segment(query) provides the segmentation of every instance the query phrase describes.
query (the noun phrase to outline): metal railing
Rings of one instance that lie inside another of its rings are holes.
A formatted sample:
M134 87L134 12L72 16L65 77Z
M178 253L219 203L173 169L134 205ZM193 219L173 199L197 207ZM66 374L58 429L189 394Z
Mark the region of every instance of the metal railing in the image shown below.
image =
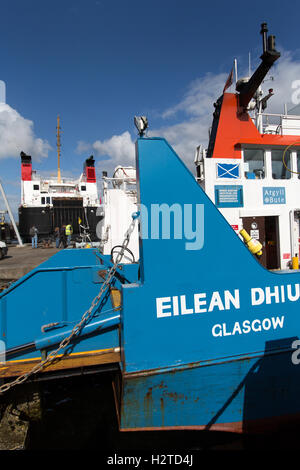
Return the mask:
M267 113L257 113L256 116L251 118L261 134L265 134L284 135L286 130L293 131L290 135L300 135L300 116L296 115L285 114ZM288 121L299 121L299 126L291 125L287 125Z

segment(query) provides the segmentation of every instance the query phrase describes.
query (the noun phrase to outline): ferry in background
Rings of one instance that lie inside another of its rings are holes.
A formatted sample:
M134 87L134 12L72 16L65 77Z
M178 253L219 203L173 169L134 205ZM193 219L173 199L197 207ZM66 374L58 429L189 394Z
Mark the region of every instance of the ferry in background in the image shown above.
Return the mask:
M263 48L262 62L251 77L236 80L236 93L227 92L233 81L233 69L229 76L222 94L214 104L215 108L208 147L199 146L196 151L195 160L197 180L207 194L238 235L243 228L253 240L258 240L262 246L262 254L258 260L268 269L285 269L299 266L300 220L300 203L299 199L300 187L300 115L285 114L268 114L264 112L268 101L274 93L272 88L264 96L261 85L265 76L274 62L281 56L276 50L274 36L267 37L267 28L265 22L262 26Z
M59 118L58 116L57 135L58 168L57 177L44 178L36 173L32 168L32 158L21 151L21 204L19 208L19 232L24 241L30 241L29 230L34 225L39 229L39 238L44 238L51 237L54 233L54 229L63 225L72 224L73 228L73 233L75 237L81 233L81 225L87 228L91 240L96 240L96 227L101 218L98 212L100 205L100 201L98 193L94 158L91 156L85 160L82 173L77 180L61 177L60 164L60 131Z

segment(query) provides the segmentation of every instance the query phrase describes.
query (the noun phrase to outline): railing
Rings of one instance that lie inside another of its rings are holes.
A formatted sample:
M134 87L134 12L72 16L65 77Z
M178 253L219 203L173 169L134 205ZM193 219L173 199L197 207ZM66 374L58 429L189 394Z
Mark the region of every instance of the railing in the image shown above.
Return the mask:
M103 177L103 185L104 189L114 188L115 189L117 188L122 189L127 193L137 194L136 193L136 189L130 188L128 190L128 186L136 188L136 179L132 177Z
M252 120L258 129L261 134L286 135L286 134L293 135L300 135L300 116L298 115L283 114L269 113L257 113L255 117L252 117ZM295 126L295 120L298 123ZM290 125L288 124L290 120Z

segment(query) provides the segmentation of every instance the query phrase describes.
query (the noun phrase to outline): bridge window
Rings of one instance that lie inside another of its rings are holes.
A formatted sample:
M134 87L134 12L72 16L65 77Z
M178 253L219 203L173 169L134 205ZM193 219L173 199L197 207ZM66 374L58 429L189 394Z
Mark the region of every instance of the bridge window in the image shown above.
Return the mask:
M244 170L245 178L250 179L265 179L265 170L264 153L264 149L244 149Z
M281 150L272 150L271 156L272 160L272 178L275 179L290 179L291 177L291 171L288 170L291 169L291 156L289 151L286 151L284 155L284 149Z

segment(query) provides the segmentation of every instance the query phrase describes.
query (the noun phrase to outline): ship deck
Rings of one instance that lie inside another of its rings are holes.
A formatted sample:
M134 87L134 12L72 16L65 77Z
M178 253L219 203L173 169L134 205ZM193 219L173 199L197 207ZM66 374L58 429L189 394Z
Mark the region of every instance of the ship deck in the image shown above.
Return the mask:
M7 256L0 261L0 290L5 288L5 284L11 281L15 281L20 278L39 265L48 259L60 250L53 245L52 247L46 247L40 246L36 249L32 249L31 245L30 244L20 247L13 245L8 245L8 251Z

